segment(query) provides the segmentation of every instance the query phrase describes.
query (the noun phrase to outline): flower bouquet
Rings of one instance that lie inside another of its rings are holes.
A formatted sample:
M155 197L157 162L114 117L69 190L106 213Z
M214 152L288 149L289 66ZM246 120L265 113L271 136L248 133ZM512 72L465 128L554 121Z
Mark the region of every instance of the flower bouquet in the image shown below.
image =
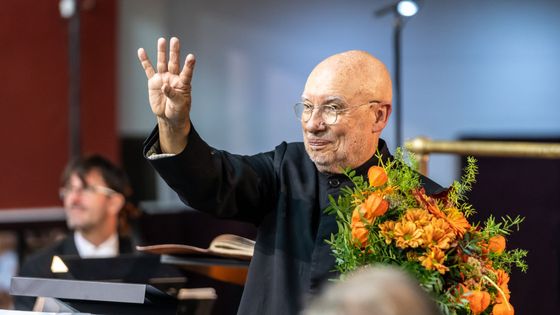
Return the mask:
M451 187L436 195L428 196L423 189L414 158L410 158L412 166L406 165L404 152L398 148L394 158L369 169L366 180L348 169L345 173L352 181L355 187L344 187L336 201L331 195L327 212L336 215L339 231L328 240L336 260L336 268L342 275L364 265L381 263L399 266L417 279L422 287L431 294L443 314L514 314L514 307L509 303L510 294L508 284L511 267L515 266L525 272L527 268L524 258L528 251L518 249L506 250L506 236L524 220L520 217L505 217L498 220L491 216L482 224L469 222L467 218L475 212L465 195L471 188L477 173L476 159L469 157L461 181L455 181Z

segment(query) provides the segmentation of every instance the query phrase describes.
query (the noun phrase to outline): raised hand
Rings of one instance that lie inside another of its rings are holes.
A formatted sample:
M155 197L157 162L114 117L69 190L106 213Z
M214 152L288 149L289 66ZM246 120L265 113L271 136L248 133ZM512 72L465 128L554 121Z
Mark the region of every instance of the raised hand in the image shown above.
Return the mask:
M187 55L183 69L179 73L180 65L180 43L178 39L174 37L170 41L169 61L167 63L166 46L166 41L163 37L158 40L157 53L157 73L154 69L144 49L140 48L138 51L138 56L148 79L148 90L150 106L157 118L160 138L160 145L162 152L169 153L180 153L185 147L187 143L187 136L190 131L191 85L192 75L194 70L195 60L194 55L190 54Z

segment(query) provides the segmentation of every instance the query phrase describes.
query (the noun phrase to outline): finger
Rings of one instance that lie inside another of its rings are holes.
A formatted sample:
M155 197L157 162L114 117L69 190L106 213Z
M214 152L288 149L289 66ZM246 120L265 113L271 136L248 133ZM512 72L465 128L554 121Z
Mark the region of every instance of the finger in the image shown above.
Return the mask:
M184 66L180 74L180 78L182 83L186 85L190 85L191 84L192 76L194 71L195 63L195 56L192 54L188 54L186 58Z
M143 48L139 48L137 54L138 52L138 57L144 70L147 77L149 79L153 77L155 73L155 71L147 55L147 54Z
M178 75L179 73L179 68L180 48L180 44L179 40L175 37L172 37L170 41L170 59L168 65L168 69L170 73Z
M159 74L163 73L167 71L166 47L166 41L163 37L158 39L157 48L157 70Z

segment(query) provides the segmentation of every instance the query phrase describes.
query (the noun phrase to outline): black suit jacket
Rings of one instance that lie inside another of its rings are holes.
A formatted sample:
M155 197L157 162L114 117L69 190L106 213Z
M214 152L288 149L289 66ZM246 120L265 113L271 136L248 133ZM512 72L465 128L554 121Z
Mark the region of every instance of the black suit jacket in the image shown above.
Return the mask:
M317 293L324 281L337 276L334 272L334 260L325 241L331 234L338 232L335 217L323 213L328 204L328 195L338 196L341 187L352 185L345 175L320 173L308 156L302 143L282 143L272 151L251 156L236 155L211 148L201 139L193 127L189 135L187 148L178 155L149 161L171 188L175 190L183 201L194 208L223 218L236 219L254 223L258 227L256 244L238 314L298 314L305 304L308 297ZM157 127L145 143L144 155L158 142ZM358 174L366 175L369 167L379 163L375 156L356 170ZM433 193L442 188L423 176L424 185L428 193ZM380 140L378 148L384 159L390 159L390 154L384 141Z
M55 274L52 273L51 266L53 256L72 255L79 256L77 248L75 244L73 232L63 239L48 247L40 250L36 253L30 256L22 265L18 274L19 276L24 277L51 278L55 278ZM14 296L14 305L16 310L32 310L36 300L34 297ZM132 253L133 251L132 244L130 239L123 237L119 237L119 254Z

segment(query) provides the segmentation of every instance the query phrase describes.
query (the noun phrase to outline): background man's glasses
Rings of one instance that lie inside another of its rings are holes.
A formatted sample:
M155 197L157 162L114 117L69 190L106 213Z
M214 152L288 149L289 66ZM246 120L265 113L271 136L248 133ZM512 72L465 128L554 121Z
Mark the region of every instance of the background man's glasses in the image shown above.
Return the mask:
M72 193L88 195L91 196L97 194L103 194L107 196L117 193L116 191L108 187L101 186L97 185L91 185L84 187L73 187L69 186L60 188L59 193L60 198L63 199Z
M363 106L379 103L379 101L370 101L370 102L352 107L340 108L341 106L338 104L313 105L308 103L301 102L294 104L294 110L297 118L303 122L308 122L311 118L315 109L317 109L323 122L329 125L336 124L339 114L349 112Z

